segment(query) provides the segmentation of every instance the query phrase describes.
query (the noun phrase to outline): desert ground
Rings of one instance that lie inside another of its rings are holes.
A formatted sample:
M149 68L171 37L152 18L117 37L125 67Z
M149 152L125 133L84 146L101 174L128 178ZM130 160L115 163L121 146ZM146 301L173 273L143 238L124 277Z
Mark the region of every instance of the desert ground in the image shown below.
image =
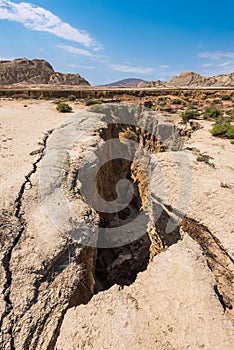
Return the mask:
M58 113L54 100L0 98L0 201L2 236L1 250L2 262L0 271L2 296L0 302L2 334L0 342L2 349L70 350L81 349L163 349L204 349L231 350L234 346L234 242L233 238L234 230L233 204L234 192L234 146L228 139L213 137L209 131L214 123L209 120L190 120L187 124L182 122L181 113L190 103L202 111L213 104L228 111L233 107L233 101L214 101L221 92L216 92L210 97L199 100L196 90L191 101L183 100L182 106L171 103L176 97L172 94L166 97L143 95L142 104L150 100L155 107L153 118L166 129L171 122L182 134L183 146L178 152L185 152L191 167L190 178L183 178L184 186L190 191L188 204L176 235L168 238L165 232L164 220L150 229L143 238L123 248L108 249L104 252L90 247L85 248L70 241L50 221L41 206L38 184L39 172L43 159L52 148L49 143L55 133L65 130L70 131L67 121L74 115L73 128L91 130L69 150L65 166L65 173L62 185L71 206L81 221L87 220L98 227L99 216L89 208L80 195L76 176L82 160L86 158L92 160L95 147L104 142L96 131L106 129L105 124L96 113L87 112L87 99L69 103L73 108L73 113ZM148 228L152 223L153 208L157 205L153 195L162 184L155 169L158 163L165 179L167 191L161 203L165 218L182 210L177 202L180 190L178 178L178 160L173 159L169 143L165 152L159 152L154 148L149 159L153 172L146 172L148 194L152 201L145 212L150 218ZM143 176L138 169L134 169L141 197L145 196ZM139 97L118 95L116 99L121 98L125 104L139 102ZM146 146L155 142L148 136L140 135ZM107 282L96 278L97 267L105 277ZM129 283L120 282L130 273ZM99 187L105 192L105 181ZM117 176L117 167L110 176ZM143 255L146 259L139 267ZM102 269L101 260L106 265ZM115 121L117 127L121 121ZM106 169L108 175L112 170ZM146 243L146 235L150 242Z
M0 155L1 158L0 175L1 182L0 187L1 206L4 206L4 202L13 202L26 174L31 170L31 166L37 154L31 153L41 148L40 143L47 131L56 128L65 121L68 116L63 114L59 114L56 109L56 105L51 101L44 101L26 100L16 101L7 99L0 102L0 132L1 136ZM74 112L83 107L78 107L73 104Z

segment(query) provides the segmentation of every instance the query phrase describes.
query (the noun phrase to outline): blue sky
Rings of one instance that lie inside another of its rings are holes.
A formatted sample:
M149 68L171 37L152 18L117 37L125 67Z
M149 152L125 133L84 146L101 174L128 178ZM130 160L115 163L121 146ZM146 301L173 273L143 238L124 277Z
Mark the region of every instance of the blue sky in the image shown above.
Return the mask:
M216 0L177 1L121 0L87 0L57 1L53 0L45 1L32 0L29 2L0 0L0 59L11 59L21 57L46 59L50 62L56 71L78 73L85 77L92 84L102 84L129 77L141 78L147 80L165 80L184 71L194 71L206 75L213 75L234 72L234 0L228 0L224 2Z

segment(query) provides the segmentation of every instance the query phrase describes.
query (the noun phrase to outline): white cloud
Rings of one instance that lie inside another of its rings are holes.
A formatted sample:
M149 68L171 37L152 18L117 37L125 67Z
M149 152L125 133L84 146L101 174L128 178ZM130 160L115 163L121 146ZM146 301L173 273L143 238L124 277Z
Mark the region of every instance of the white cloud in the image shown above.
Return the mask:
M213 60L219 60L228 58L230 59L234 59L234 52L225 52L218 51L214 52L199 52L198 55L199 58L209 58Z
M91 37L89 33L75 28L69 24L64 22L58 17L51 12L45 9L26 2L16 3L6 0L0 0L0 19L5 20L14 21L22 23L26 28L37 31L47 32L57 36L61 38L79 43L87 47L91 47L95 50L99 50L103 47Z
M211 52L205 51L203 52L199 52L198 55L199 58L204 58L212 60L211 62L202 64L201 67L204 68L203 74L210 75L208 76L212 75L227 74L233 71L234 71L234 52L228 51L219 51Z
M128 65L116 64L112 64L108 66L113 69L115 71L127 73L145 74L150 74L154 72L154 68L150 67L136 67Z
M171 67L168 65L160 65L160 68L165 69L169 69Z
M227 61L222 63L221 63L217 66L221 67L225 67L232 66L234 65L234 62L232 61Z
M16 58L10 57L4 57L0 56L0 61L11 61L15 59Z
M75 64L69 64L68 66L72 68L76 68L89 69L95 69L95 67L90 65Z
M202 68L207 68L213 66L213 64L211 63L204 63L206 64L202 64Z
M64 45L58 45L58 47L68 52L76 55L80 55L89 57L93 57L94 56L90 51L78 48L72 46Z

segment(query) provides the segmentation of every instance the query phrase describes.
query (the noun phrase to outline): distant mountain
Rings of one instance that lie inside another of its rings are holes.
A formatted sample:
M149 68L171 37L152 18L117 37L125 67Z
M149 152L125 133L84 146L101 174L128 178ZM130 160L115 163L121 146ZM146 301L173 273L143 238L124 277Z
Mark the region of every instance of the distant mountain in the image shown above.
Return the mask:
M164 83L159 80L156 81L142 82L137 85L138 88L148 88L179 87L189 87L193 88L198 87L234 87L234 73L226 74L210 77L203 76L197 73L193 72L184 72L177 76L173 76L171 79Z
M66 74L55 72L53 68L47 61L38 59L30 60L26 58L21 58L10 61L0 61L0 85L17 84L36 84L73 85L82 85L89 86L90 84L83 78L78 74Z
M166 84L169 87L234 87L234 73L226 74L215 76L209 77L203 76L197 73L193 72L184 72L177 76L172 77Z
M141 79L131 78L127 78L129 79L125 79L115 82L103 85L104 86L112 86L117 87L117 86L119 87L124 86L128 87L129 86L135 86L140 83L145 81Z

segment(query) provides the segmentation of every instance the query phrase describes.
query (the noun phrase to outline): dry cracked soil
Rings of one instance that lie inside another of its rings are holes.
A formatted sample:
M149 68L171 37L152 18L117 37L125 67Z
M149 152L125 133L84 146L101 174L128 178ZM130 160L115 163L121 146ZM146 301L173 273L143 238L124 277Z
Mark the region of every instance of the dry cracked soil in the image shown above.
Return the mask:
M191 123L181 125L180 118L129 103L96 105L88 109L73 102L74 114L59 114L51 101L19 101L2 99L0 105L1 160L0 175L0 246L1 254L0 277L0 349L9 350L144 349L205 349L230 350L234 348L234 263L233 219L234 167L233 147L228 140L214 138L209 132L211 121L200 120L197 128L192 128Z

